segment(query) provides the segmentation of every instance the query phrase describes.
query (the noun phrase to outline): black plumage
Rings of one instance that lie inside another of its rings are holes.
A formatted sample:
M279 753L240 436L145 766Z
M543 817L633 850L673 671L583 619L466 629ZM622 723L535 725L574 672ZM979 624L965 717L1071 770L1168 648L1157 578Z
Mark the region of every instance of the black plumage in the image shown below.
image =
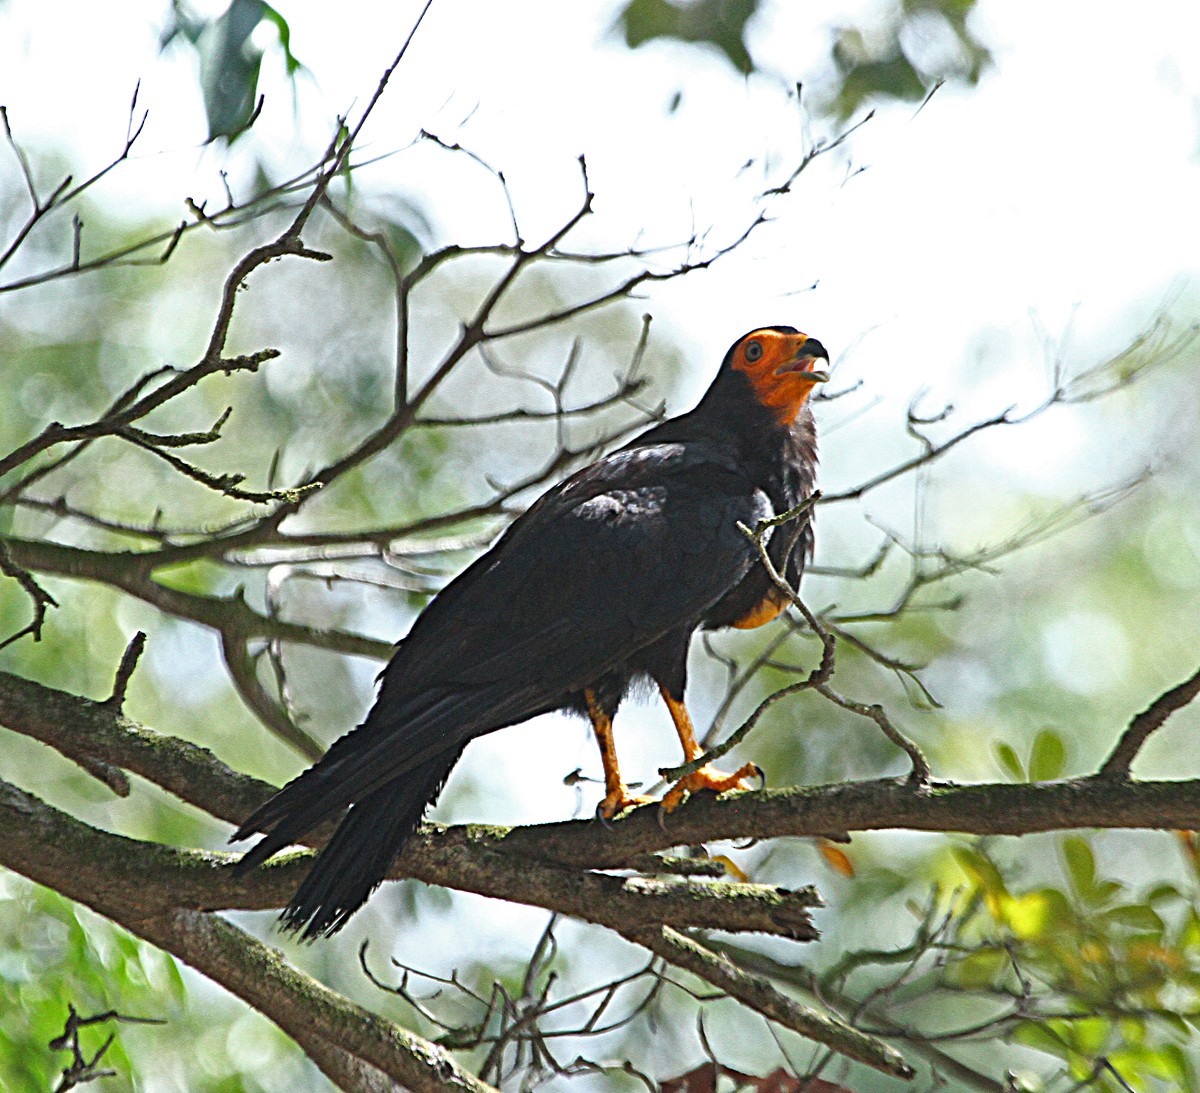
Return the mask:
M758 624L781 607L748 539L737 528L793 507L813 491L816 459L815 433L806 395L826 374L809 370L814 360L828 358L821 344L786 326L755 330L731 347L712 386L693 411L660 424L551 489L509 527L493 547L433 598L383 672L377 700L362 724L335 743L325 756L250 816L232 838L266 833L238 865L247 871L328 819L345 816L284 913L284 924L310 938L334 932L365 902L438 794L467 743L478 736L558 708L591 713L598 735L636 679L650 678L682 709L689 638L696 629ZM795 582L813 545L807 526L801 536L776 533L768 548L776 564ZM605 798L614 811L628 798Z

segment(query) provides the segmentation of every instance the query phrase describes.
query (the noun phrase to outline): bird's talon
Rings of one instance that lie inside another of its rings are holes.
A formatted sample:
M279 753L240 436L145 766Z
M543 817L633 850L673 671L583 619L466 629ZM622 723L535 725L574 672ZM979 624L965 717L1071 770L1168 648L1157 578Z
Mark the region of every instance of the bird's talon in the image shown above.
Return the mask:
M618 790L607 793L603 800L597 805L596 812L597 819L606 827L611 826L612 821L625 812L647 804L653 803L653 799L647 796L632 794L628 792L626 787L622 786Z
M683 783L686 779L678 783L670 790L664 796L661 802L660 815L660 827L662 823L662 816L667 813L673 812L683 800L688 791Z
M705 766L681 779L664 796L661 805L663 811L670 812L677 808L686 796L692 793L705 791L720 793L733 789L750 789L754 787L743 784L745 780L756 777L765 783L765 776L760 767L753 763L746 763L733 774L725 774L710 766Z

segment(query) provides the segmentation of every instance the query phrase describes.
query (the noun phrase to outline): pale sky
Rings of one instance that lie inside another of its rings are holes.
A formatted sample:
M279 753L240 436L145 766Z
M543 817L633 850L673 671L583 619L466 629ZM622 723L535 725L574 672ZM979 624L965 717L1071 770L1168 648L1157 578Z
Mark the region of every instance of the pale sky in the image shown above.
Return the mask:
M1117 19L1086 3L984 2L976 21L997 62L976 91L941 90L918 115L908 104L884 109L839 152L817 162L749 247L712 271L657 291L650 302L660 332L715 364L728 343L753 326L786 321L820 337L841 360L842 376L893 402L930 387L932 401L993 408L1022 394L1033 400L1046 370L1036 328L1065 339L1083 362L1113 349L1168 297L1195 295L1200 259L1200 64L1200 6L1187 0L1151 0ZM551 231L578 199L576 156L587 154L597 210L583 238L610 247L683 240L695 226L713 226L718 241L741 230L764 176L758 167L739 173L746 160L791 162L811 136L828 136L783 95L785 81L817 79L830 25L871 5L770 3L752 26L752 48L780 77L742 80L717 56L663 42L630 53L608 30L620 5L609 0L494 2L438 0L363 137L363 149L379 153L405 147L422 126L467 146L508 175L527 239ZM12 0L0 10L0 96L21 139L70 147L82 163L99 164L119 144L134 80L152 114L136 161L104 184L141 214L149 203L176 217L182 196L216 192L220 150L201 150L205 122L187 54L156 54L165 0L131 0L118 6ZM302 166L326 143L334 115L367 101L420 5L347 0L331 18L327 4L280 2L291 25L293 49L316 77L299 81L303 131L296 133L292 95L268 67L266 107L256 130L281 166ZM363 176L366 186L418 197L443 232L489 242L504 232L506 217L498 191L483 178L424 151L396 156ZM708 373L698 368L690 389L673 393L671 409L683 408L703 387ZM682 89L681 109L668 118L664 106Z
M774 210L779 222L741 256L654 299L658 322L710 359L751 326L786 320L820 336L834 351L857 346L847 368L879 390L904 396L914 388L913 367L932 386L956 366L981 336L999 336L997 367L1021 362L1031 354L1031 313L1054 335L1068 327L1081 351L1121 338L1132 310L1150 311L1173 290L1192 288L1200 261L1200 120L1200 5L1154 0L1116 18L1087 3L982 3L977 22L997 61L977 92L942 90L918 116L905 104L884 111ZM629 52L606 32L619 5L612 2L438 0L364 137L371 152L403 147L421 126L462 142L508 174L529 239L551 229L575 198L575 156L587 153L597 198L593 237L613 245L686 236L693 225L715 224L717 239L740 226L760 173L737 174L745 160L794 156L812 128L767 78L744 81L716 56L664 43ZM0 94L18 136L72 146L83 161L97 163L120 141L132 85L139 76L151 117L136 168L120 172L111 189L176 214L182 196L214 183L219 152L194 150L205 130L194 79L178 54L158 58L154 41L166 4L161 0L105 5L11 0L0 12ZM300 164L326 141L332 116L368 98L420 5L349 0L332 19L327 4L283 1L295 51L320 83L300 82L305 131L294 134L291 95L268 75L261 133L292 148L278 159ZM826 46L825 26L863 5L777 3L752 25L752 48L785 79L813 79ZM430 157L400 156L373 169L364 181L381 190L431 194L431 212L446 230L471 231L472 211L448 197ZM483 189L475 217L480 235L500 231L498 196ZM677 88L685 92L679 112L668 118L663 109ZM847 161L867 169L845 182ZM816 292L792 295L817 280Z

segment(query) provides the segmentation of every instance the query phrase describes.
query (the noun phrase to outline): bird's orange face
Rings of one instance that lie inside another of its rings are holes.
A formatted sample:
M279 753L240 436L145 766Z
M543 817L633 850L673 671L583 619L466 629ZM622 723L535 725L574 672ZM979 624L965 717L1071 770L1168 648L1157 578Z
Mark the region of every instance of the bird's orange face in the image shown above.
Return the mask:
M747 374L760 401L773 410L781 423L791 425L815 386L829 379L829 372L813 368L817 360L828 362L828 354L820 342L790 327L772 327L755 330L743 337L733 350L731 366Z

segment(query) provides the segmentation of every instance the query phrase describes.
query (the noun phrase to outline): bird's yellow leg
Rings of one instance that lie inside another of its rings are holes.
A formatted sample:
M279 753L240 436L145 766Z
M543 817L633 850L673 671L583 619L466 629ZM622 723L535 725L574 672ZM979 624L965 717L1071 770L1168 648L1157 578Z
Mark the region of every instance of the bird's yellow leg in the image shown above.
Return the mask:
M744 780L759 774L759 769L754 763L747 763L732 774L725 774L708 765L704 766L683 778L672 787L662 799L663 810L672 811L677 807L688 793L704 790L719 792L737 788L751 788L744 784ZM675 700L660 683L659 690L669 710L682 746L686 762L692 762L704 753L698 741L688 712L682 701Z
M600 706L593 691L585 688L584 695L587 709L600 750L605 781L605 797L598 807L598 814L606 819L611 819L627 809L651 802L651 798L631 794L621 779L613 734L612 719Z

